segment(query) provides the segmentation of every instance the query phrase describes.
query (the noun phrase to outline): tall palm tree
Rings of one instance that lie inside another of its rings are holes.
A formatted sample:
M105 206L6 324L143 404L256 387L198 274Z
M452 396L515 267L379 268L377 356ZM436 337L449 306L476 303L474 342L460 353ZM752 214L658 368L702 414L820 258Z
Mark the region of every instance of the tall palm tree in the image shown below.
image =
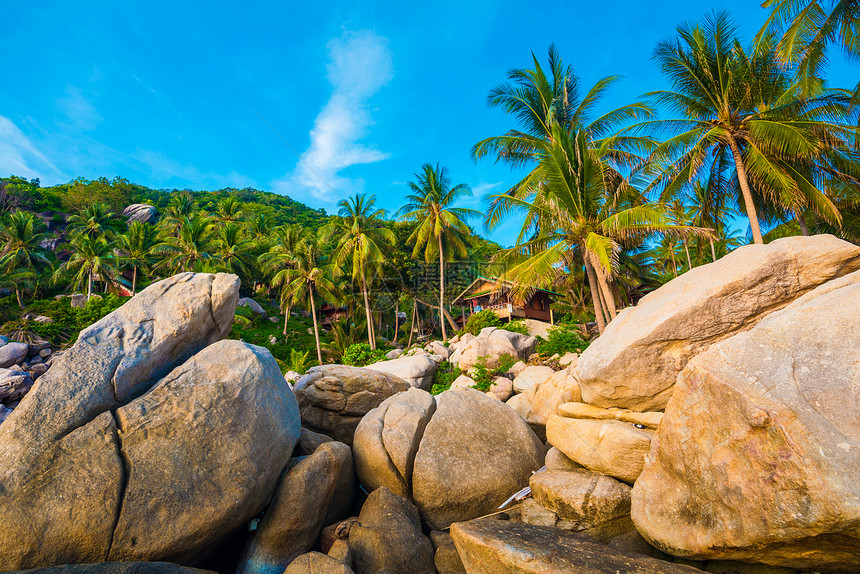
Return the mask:
M472 194L470 187L464 183L452 185L445 168L425 162L420 171L414 175L417 181L408 183L412 193L406 197L406 203L398 212L399 218L418 224L407 242L414 245L412 257L417 259L423 248L425 261L429 263L439 257L440 282L439 301L442 338L447 339L445 324L445 257L450 257L455 254L465 257L467 253L467 245L471 239L471 231L466 223L470 217L481 215L477 210L453 206L457 201Z
M242 203L235 197L230 196L226 198L218 203L216 212L214 214L215 219L220 222L234 222L241 221L244 217L244 213L242 209Z
M0 219L0 239L3 243L0 253L0 270L2 270L4 281L8 281L13 285L19 307L24 308L23 297L25 288L32 285L34 279L40 271L50 267L50 252L41 246L41 242L46 238L43 222L31 213L22 211L17 211Z
M94 239L105 236L108 240L112 239L114 222L113 219L115 215L106 205L99 203L94 203L80 211L80 213L70 216L68 220L68 228L72 235L84 235L90 239Z
M165 212L164 225L168 228L174 231L181 225L183 221L194 213L196 206L194 201L190 193L183 191L174 191L171 196L168 206Z
M765 0L761 6L773 9L756 39L758 43L775 33L782 33L777 48L777 53L782 61L796 66L797 76L806 94L811 94L820 89L823 70L826 65L828 48L836 43L853 60L860 59L860 0ZM860 83L856 91L860 92Z
M283 290L292 301L308 301L313 320L315 341L319 364L322 364L322 350L320 342L319 329L316 307L316 298L321 296L322 300L336 301L336 288L332 280L336 270L332 264L324 264L320 252L321 242L318 237L302 242L296 249L295 267L281 269L274 277L272 281L275 286L283 286Z
M840 218L837 208L827 196L821 181L805 177L805 169L815 164L831 178L840 174L820 161L829 141L839 142L851 137L854 130L840 121L846 112L848 100L844 93L829 91L814 98L798 99L797 91L771 50L761 50L748 54L737 40L735 27L724 12L706 17L702 24L679 26L676 38L658 43L655 58L674 89L647 93L657 104L679 114L678 118L653 120L641 123L633 129L673 135L655 149L650 160L665 168L654 181L653 188L664 186L664 193L670 193L709 172L733 169L741 194L740 202L748 214L754 242L763 243L755 198L755 191L765 200L782 205L785 210L813 209L819 216L835 223Z
M120 254L121 262L125 265L129 265L133 267L132 290L132 295L136 294L137 279L139 270L147 271L154 262L154 250L159 244L159 229L155 226L138 221L133 221L129 226L127 232L117 237L117 248Z
M282 270L295 268L297 264L297 253L301 244L309 239L307 230L298 224L276 228L274 245L265 253L261 254L258 259L258 264L265 276L269 277L269 285L274 286L274 279ZM283 333L286 338L288 332L288 325L292 306L295 301L294 295L286 289L282 288L280 292L280 306L285 315Z
M211 250L211 229L212 225L209 219L198 215L184 217L179 224L175 236L167 236L160 245L155 248L154 252L165 257L161 265L172 272L185 271L193 271L196 265L203 263L212 259Z
M246 279L250 274L252 266L250 254L251 242L246 238L244 229L239 223L228 221L217 227L216 237L214 241L214 254L222 265L229 271Z
M116 266L116 260L114 252L114 245L102 237L91 238L85 234L81 234L71 241L72 251L70 259L62 264L54 274L54 283L70 275L73 287L80 290L85 284L87 291L87 300L91 300L93 282L97 277L108 284L112 284L118 272Z
M375 205L376 197L365 194L357 194L338 202L338 216L324 229L326 239L336 234L339 239L334 249L333 260L338 268L349 263L349 272L353 280L358 281L362 293L366 316L368 340L372 349L376 349L376 340L369 296L369 288L374 276L378 274L387 258L384 251L394 247L395 237L394 232L380 225L386 214L385 209L376 209Z

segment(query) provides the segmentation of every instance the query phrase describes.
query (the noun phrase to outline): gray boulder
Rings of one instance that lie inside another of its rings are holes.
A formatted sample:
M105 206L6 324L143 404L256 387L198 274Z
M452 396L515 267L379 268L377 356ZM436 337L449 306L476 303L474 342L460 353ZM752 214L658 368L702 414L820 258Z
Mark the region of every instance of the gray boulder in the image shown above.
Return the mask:
M263 307L257 302L253 299L248 297L244 297L239 299L238 306L244 307L249 309L253 313L258 316L264 319L266 318L267 314Z
M295 385L294 389L301 413L302 423L309 429L329 436L336 440L352 445L354 432L362 417L389 397L411 387L407 382L393 375L363 368L340 365L324 365L311 368Z
M158 217L158 213L155 207L145 204L131 204L122 211L122 215L126 218L128 222L139 221L143 223L155 223Z
M254 536L246 549L238 571L239 574L282 574L295 558L311 549L319 537L323 527L348 516L354 502L356 486L352 453L348 446L339 442L326 442L290 470L282 480Z
M433 383L434 374L438 365L436 361L427 356L420 355L401 357L391 360L387 360L369 365L365 368L376 371L390 374L398 377L404 380L412 386L424 390L429 391Z
M0 368L8 368L20 363L26 359L28 355L29 347L26 343L14 342L8 342L0 348Z

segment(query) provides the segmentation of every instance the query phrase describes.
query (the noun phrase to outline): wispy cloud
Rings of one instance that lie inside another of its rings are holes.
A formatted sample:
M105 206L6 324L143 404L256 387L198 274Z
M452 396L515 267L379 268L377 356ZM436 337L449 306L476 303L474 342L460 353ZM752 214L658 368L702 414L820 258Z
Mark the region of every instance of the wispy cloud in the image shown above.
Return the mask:
M332 202L339 196L360 190L363 184L362 179L345 177L339 173L350 166L377 162L388 158L390 154L381 151L372 146L359 143L367 134L373 122L367 106L368 100L393 77L392 59L386 39L370 31L365 31L345 32L341 37L333 39L327 45L329 58L327 74L333 89L332 95L316 119L310 134L311 143L294 168L285 178L271 183L276 191L295 193L296 188L306 191L319 200Z
M129 156L138 164L139 169L147 173L153 181L160 185L171 187L185 187L191 182L200 189L218 189L228 187L238 188L253 187L259 187L254 180L235 171L223 174L203 172L192 165L183 163L172 159L159 152L150 150L138 150Z
M29 138L8 118L0 115L0 174L5 177L12 174L30 179L47 175L56 176L61 176L59 170L40 152Z
M78 131L90 131L94 130L102 119L100 115L91 101L83 95L79 89L73 86L67 86L64 96L57 100L57 104L67 119L69 126Z

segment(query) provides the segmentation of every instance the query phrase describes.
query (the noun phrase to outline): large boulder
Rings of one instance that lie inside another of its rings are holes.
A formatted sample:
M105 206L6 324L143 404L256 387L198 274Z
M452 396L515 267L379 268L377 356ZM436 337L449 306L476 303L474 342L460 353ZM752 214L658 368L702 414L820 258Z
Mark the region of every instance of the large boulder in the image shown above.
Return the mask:
M112 560L169 560L179 562L192 560L264 510L301 433L297 403L269 350L238 341L224 340L205 348L165 377L150 392L115 411L121 451L126 473L125 489L108 556Z
M102 563L62 565L35 569L19 572L18 574L150 574L215 574L210 571L187 567L165 562L106 562Z
M353 574L353 570L339 560L318 552L308 552L296 558L282 574Z
M248 309L255 315L264 319L266 318L267 314L264 308L256 301L252 298L248 297L243 297L238 300L238 306L243 307Z
M604 407L619 406L641 411L665 409L678 374L691 358L708 347L732 335L749 329L764 317L788 304L802 294L829 280L860 269L860 247L828 235L779 239L766 245L750 245L739 248L716 262L692 269L643 298L637 306L623 310L579 358L577 367L584 402Z
M470 519L493 511L512 494L527 485L531 473L541 467L545 452L543 445L521 418L503 403L473 388L449 389L434 399L430 394L416 389L394 396L366 416L357 429L353 446L359 478L368 491L383 486L399 494L412 497L426 522L434 529L446 528L453 521Z
M126 218L128 222L139 221L145 223L155 223L158 217L158 213L155 207L145 204L131 204L122 211L122 215Z
M540 383L548 379L555 374L556 371L550 367L533 365L527 367L517 374L513 380L513 388L516 393L522 393Z
M296 557L312 549L324 527L348 516L353 504L355 495L355 476L351 449L341 442L327 442L320 445L308 456L291 469L282 480L257 529L246 550L238 570L238 574L282 574Z
M614 477L631 484L636 480L641 473L650 448L653 431L639 428L631 424L613 420L596 420L574 419L553 415L549 417L546 432L548 442L572 460L591 470Z
M451 534L467 572L474 574L522 573L527 574L702 574L701 570L688 566L669 563L642 555L613 549L584 535L555 528L537 526L506 520L486 518L451 525Z
M540 426L545 426L550 416L558 413L559 407L563 404L581 400L580 385L574 373L568 369L552 373L549 378L530 387L523 392L512 397L506 403L512 408L530 424Z
M495 511L501 503L526 485L531 474L542 466L545 453L544 445L519 416L504 404L476 389L449 389L436 397L437 408L425 429L414 462L412 477L413 498L426 522L434 529L444 528L456 521L467 520Z
M364 417L356 429L353 444L358 477L369 492L384 486L395 494L411 498L412 475L415 456L427 425L436 408L435 399L428 393L416 388L411 388L407 391L388 398Z
M198 351L228 334L239 293L237 276L185 273L154 283L117 310L81 332L76 343L66 352L54 358L51 369L37 380L33 388L0 427L0 517L0 571L68 563L106 561L126 479L117 430L112 411L148 390L153 384Z
M304 426L311 430L325 434L341 442L352 445L354 432L363 416L383 402L386 398L410 388L409 383L393 375L363 368L340 365L324 365L311 368L296 384L294 388Z
M458 345L457 351L451 356L452 363L456 357L460 370L467 371L477 364L479 359L483 359L485 365L490 368L497 368L500 364L500 360L505 354L520 359L527 359L536 346L537 340L534 336L528 336L493 327L488 327L481 330L478 336L473 338L463 338Z
M16 342L8 342L0 347L0 368L8 368L22 362L27 358L29 347L26 343Z
M429 391L432 386L434 376L438 363L429 357L422 355L417 355L398 358L379 362L369 365L365 368L376 371L390 374L404 380L412 386L424 390Z
M434 552L430 541L422 532L419 514L414 505L405 498L391 493L386 487L381 487L370 494L362 507L357 524L353 524L349 530L349 544L355 554L355 570L357 574L373 574L387 572L401 572L413 574L434 574Z
M632 516L640 532L655 545L673 555L746 560L807 570L857 572L860 568L860 428L860 271L821 286L746 332L726 340L691 360L679 377L673 397L655 437L646 467L633 490Z

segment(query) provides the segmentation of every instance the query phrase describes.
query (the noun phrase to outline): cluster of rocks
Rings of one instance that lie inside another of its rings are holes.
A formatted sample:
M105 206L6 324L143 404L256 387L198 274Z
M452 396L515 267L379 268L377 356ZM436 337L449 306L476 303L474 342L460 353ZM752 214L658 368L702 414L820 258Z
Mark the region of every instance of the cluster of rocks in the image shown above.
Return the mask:
M688 272L623 312L582 355L561 357L550 366L527 364L534 342L499 329L421 348L365 368L329 365L312 368L290 387L267 350L225 339L238 301L238 280L232 275L183 274L155 284L85 332L35 385L0 430L0 570L125 560L91 567L95 572L183 573L188 565L244 574L533 572L581 574L854 572L860 569L860 492L853 478L860 469L860 368L856 359L860 341L860 248L826 235L741 248L716 263ZM426 373L397 365L438 364L439 356L466 368L501 360L504 354L521 358L510 374L510 398L459 385L433 397L427 390Z
M37 339L29 343L10 341L6 336L0 336L0 422L6 419L29 391L36 380L47 372L57 355L54 351L50 342Z

